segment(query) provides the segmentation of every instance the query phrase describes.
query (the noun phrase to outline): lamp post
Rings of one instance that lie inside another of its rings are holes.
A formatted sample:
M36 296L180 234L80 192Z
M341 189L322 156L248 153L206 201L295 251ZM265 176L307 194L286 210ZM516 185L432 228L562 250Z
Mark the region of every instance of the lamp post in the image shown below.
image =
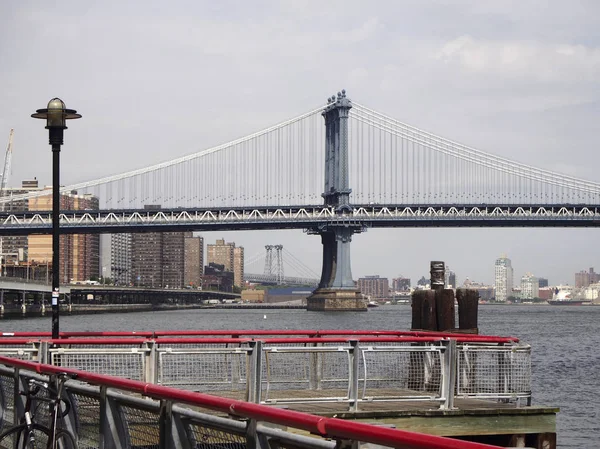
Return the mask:
M59 237L60 233L59 226L60 200L60 173L59 169L60 157L60 150L63 143L63 134L65 129L67 129L66 120L82 118L75 110L70 109L66 109L64 102L58 98L54 98L50 100L46 109L39 109L30 117L40 119L46 119L46 127L49 131L49 143L52 147L53 159L53 178L52 201L52 264L53 268L52 279L52 339L59 339L59 268L60 264L59 249Z

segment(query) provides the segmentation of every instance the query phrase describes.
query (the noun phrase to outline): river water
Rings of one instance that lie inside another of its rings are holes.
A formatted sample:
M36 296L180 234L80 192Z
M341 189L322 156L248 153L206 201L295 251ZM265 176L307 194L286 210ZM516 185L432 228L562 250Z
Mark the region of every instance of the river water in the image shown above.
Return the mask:
M561 407L557 420L558 447L573 449L588 449L599 447L600 427L600 306L508 306L482 305L479 309L479 333L489 335L514 336L532 345L533 405L544 405ZM302 310L219 310L215 309L94 315L60 316L61 331L117 331L250 329L263 330L286 329L309 329L316 330L333 329L408 330L411 324L411 310L409 306L395 306L389 305L371 309L367 312L309 312ZM51 330L50 317L5 320L0 322L1 332Z

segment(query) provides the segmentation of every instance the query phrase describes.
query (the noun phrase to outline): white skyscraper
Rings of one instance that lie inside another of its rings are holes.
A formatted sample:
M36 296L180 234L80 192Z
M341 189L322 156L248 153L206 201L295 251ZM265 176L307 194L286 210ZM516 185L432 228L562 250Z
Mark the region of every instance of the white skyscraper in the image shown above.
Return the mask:
M538 279L530 273L526 273L521 279L521 298L524 300L530 300L539 297L539 283Z
M495 261L495 289L496 301L505 302L512 292L513 286L513 269L511 264L511 260L506 257L506 255L500 255L502 256Z

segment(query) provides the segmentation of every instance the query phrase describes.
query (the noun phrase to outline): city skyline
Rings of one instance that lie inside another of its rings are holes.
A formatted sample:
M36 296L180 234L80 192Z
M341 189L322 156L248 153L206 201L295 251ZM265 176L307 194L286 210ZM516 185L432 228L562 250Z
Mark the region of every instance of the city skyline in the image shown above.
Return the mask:
M259 6L226 2L212 3L108 2L90 5L68 0L57 5L26 1L0 3L0 55L5 63L0 79L4 88L0 95L6 107L0 113L0 143L15 129L12 180L36 176L42 185L50 185L50 153L42 130L29 114L57 95L85 118L70 130L61 154L61 179L64 184L84 181L164 161L243 136L318 106L331 94L345 87L351 99L426 130L500 156L585 179L598 180L600 128L596 125L600 107L600 30L597 26L600 5L593 2L548 3L422 2L378 2L377 8L358 2L333 2L312 7L307 3L258 2ZM514 229L406 229L372 230L354 237L351 251L353 278L379 273L391 279L401 274L415 280L428 273L430 260L444 260L463 279L492 283L494 260L503 252L513 259L516 278L529 271L554 283L574 283L572 274L595 265L595 229ZM322 259L320 239L295 231L217 234L229 241L245 242L247 256L257 254L265 244L280 243L318 273ZM51 36L61 54L56 58L41 44Z

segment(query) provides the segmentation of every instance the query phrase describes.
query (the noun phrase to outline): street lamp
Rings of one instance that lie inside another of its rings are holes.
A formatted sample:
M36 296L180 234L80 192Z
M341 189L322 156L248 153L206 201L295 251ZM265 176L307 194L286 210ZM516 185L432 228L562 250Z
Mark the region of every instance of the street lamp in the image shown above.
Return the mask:
M53 267L52 282L52 339L59 339L59 262L59 237L60 233L59 226L60 200L60 194L59 190L60 186L59 166L60 160L60 149L63 142L63 134L65 129L67 129L66 120L82 118L75 110L70 109L66 109L65 104L60 98L54 98L50 100L46 109L39 109L30 117L41 119L46 119L46 127L49 131L49 143L52 147L53 157L53 178L52 201L52 263Z

